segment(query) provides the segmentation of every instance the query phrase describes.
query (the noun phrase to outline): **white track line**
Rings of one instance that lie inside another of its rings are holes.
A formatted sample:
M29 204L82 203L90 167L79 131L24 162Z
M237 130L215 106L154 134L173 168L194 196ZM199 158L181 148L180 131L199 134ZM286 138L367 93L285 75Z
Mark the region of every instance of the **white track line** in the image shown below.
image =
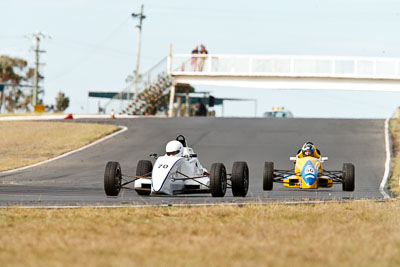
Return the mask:
M379 189L380 193L383 195L384 199L387 199L391 197L384 191L387 181L389 177L390 170L391 156L390 141L389 124L390 118L387 118L385 121L385 127L384 125L385 133L385 139L386 155L385 170Z
M121 129L120 130L104 137L94 142L82 147L72 151L65 153L54 158L53 158L31 165L15 169L2 172L0 172L0 175L8 174L16 172L30 168L34 167L51 162L68 156L75 153L86 149L106 140L126 131L128 128L124 126L119 126L117 127Z
M203 203L183 204L175 203L165 204L167 203L159 204L139 204L117 205L72 205L59 205L55 206L45 205L22 206L20 205L0 206L0 209L85 209L89 208L94 209L105 209L128 208L138 208L161 207L203 207L226 206L242 206L259 205L263 206L276 205L308 205L337 203L360 202L383 202L399 200L399 199L382 200L382 199L350 199L348 200L333 200L297 201L285 201L281 202L277 201L272 201L264 202L254 201L238 203L239 202L219 203Z
M64 114L60 115L47 115L25 116L0 116L0 121L34 121L55 120L64 120L64 118L69 114ZM111 119L111 115L104 115L84 114L73 114L73 118L76 119ZM136 115L128 115L124 114L122 115L115 115L116 119L121 119L126 118L130 119L135 118L135 119L140 118L147 118L151 117L160 118L165 118L162 116L156 116L152 115L148 116Z

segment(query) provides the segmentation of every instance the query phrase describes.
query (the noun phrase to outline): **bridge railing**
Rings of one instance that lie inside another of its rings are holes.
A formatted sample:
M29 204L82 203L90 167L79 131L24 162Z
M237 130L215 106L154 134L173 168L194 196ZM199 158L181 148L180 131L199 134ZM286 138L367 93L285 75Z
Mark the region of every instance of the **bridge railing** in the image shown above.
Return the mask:
M229 75L238 76L242 75L251 76L282 76L305 77L328 77L349 78L394 79L400 79L400 58L383 58L361 57L321 56L301 56L279 55L221 55L217 54L203 55L179 54L174 54L169 61L169 69L171 74L176 75Z

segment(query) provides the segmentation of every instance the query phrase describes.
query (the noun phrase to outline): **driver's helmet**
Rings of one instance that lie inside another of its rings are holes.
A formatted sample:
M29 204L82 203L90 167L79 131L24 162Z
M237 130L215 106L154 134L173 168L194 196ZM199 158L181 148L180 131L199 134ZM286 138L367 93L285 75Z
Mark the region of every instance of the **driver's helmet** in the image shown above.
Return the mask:
M315 151L313 144L310 142L308 142L304 144L302 148L302 153L303 157L309 156L313 156L314 154L314 149Z
M178 141L174 140L169 142L168 143L166 146L166 154L169 156L182 156L183 150L183 145Z

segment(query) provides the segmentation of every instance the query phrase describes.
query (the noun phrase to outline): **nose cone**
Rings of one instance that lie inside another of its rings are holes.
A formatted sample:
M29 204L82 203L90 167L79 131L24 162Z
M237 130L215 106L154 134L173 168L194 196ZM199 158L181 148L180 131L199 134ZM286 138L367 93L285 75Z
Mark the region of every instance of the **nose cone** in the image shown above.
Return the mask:
M169 156L163 156L158 158L153 167L152 174L152 194L157 193L172 194L171 189L171 175L173 175L180 166L180 161L181 157Z
M310 160L306 162L306 163L301 171L301 174L302 178L306 184L310 186L314 184L317 178L317 176L318 172L313 163Z

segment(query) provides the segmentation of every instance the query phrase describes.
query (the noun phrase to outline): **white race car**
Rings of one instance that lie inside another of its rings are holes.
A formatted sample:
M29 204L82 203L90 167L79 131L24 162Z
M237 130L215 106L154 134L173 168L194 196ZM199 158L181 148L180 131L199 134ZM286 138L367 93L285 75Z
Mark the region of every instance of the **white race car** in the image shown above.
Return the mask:
M150 160L140 160L138 163L135 176L127 175L123 174L119 162L108 162L106 166L104 178L104 188L107 196L118 196L121 189L133 189L140 195L167 195L186 194L209 193L214 197L222 197L225 195L227 188L231 188L233 196L240 197L244 197L247 195L249 183L249 171L247 163L242 161L234 162L231 174L228 174L223 163L213 163L209 172L203 168L192 148L188 147L184 136L180 135L174 141L170 141L167 145L165 155L158 157L155 153L149 156L155 159L154 165ZM127 185L133 184L133 188Z

